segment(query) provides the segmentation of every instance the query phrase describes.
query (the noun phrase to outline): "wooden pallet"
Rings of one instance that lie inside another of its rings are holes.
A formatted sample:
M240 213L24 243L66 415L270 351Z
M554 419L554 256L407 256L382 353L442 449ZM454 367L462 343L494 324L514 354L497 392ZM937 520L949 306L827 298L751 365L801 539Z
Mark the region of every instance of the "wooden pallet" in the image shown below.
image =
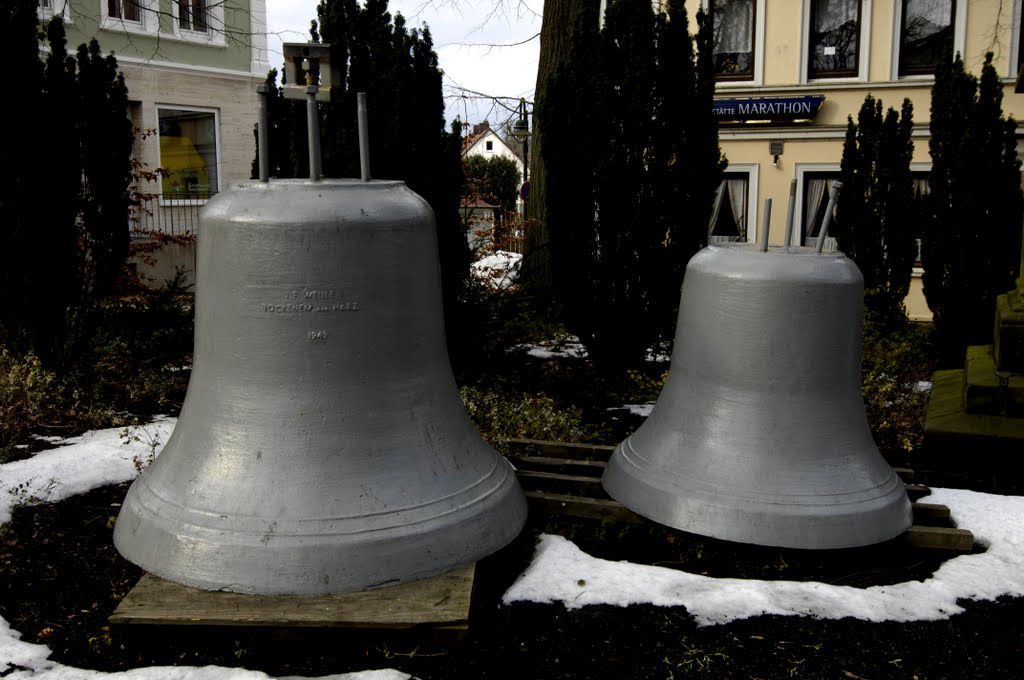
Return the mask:
M122 601L109 619L109 624L125 626L163 625L182 626L382 629L401 630L417 627L457 634L468 630L469 610L475 572L475 563L435 577L356 593L316 596L268 596L206 591L174 583L146 573Z
M508 457L516 468L518 477L532 508L537 511L582 518L626 522L642 522L646 520L608 496L601 485L601 476L615 447L521 439L513 439L508 442L513 452ZM903 468L895 468L905 485L914 512L914 525L905 533L905 540L915 547L961 552L973 550L974 540L972 532L950 526L950 512L947 506L918 501L931 492L927 487L913 483L914 471Z

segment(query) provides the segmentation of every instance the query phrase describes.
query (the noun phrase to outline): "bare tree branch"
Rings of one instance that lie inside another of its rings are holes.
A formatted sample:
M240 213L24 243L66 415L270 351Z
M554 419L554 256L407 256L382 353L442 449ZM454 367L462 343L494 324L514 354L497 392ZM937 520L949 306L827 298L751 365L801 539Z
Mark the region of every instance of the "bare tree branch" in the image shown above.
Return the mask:
M152 39L155 44L145 60L154 60L167 57L161 50L161 41L174 36L159 29L162 25L174 25L182 20L172 9L180 6L177 0L170 2L171 11L162 10L160 1L147 2L141 0L135 5L140 13L140 22L135 22L119 17L107 16L105 10L101 10L99 18L80 9L68 0L64 0L60 10L54 9L53 15L67 17L85 34L99 31L112 22L120 26L122 34L130 47L141 54L142 50L134 38ZM252 15L247 6L230 0L214 0L205 4L205 30L184 29L193 37L189 41L202 45L203 41L200 36L205 33L212 43L215 36L223 36L225 44L246 48L252 47L252 38L263 33L257 33L238 26L251 26ZM228 11L243 16L244 21L230 25L227 20ZM156 21L156 30L139 30L138 25L147 26Z
M509 43L481 43L459 42L446 43L437 47L461 46L464 47L484 47L491 48L514 47L527 44L540 37L540 31L527 38L517 42ZM490 52L489 48L485 54Z
M493 128L503 130L508 135L514 120L522 97L491 94L476 91L458 84L445 74L444 97L449 103L449 108L454 108L464 122L468 123L469 107L465 104L471 101L479 105L474 107L476 111L484 110L480 103L490 103L483 116L477 121L486 120L494 122ZM526 99L528 108L532 108L533 103L531 99ZM463 103L462 111L459 111L459 102Z

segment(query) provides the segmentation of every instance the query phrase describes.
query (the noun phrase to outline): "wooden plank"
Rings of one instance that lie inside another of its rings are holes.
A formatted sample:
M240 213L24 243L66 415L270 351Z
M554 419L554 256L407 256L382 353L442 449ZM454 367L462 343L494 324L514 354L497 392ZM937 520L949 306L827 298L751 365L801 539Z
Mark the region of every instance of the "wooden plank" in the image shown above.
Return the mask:
M448 630L465 630L468 626L470 602L475 571L474 563L431 578L355 593L315 596L268 596L206 591L174 583L146 573L122 601L108 621L116 625L158 625L345 628L370 629L406 629L419 626Z
M598 460L607 461L616 447L604 445L570 443L542 440L520 439L510 439L506 442L513 450L533 452L545 456L570 458L576 460Z
M600 475L607 466L607 462L590 460L579 460L529 455L510 455L506 457L519 469L556 468L554 469L578 468L585 472L591 471Z
M601 476L583 475L571 475L567 474L542 471L537 471L519 470L516 475L522 480L541 479L574 483L593 484L601 484Z
M950 520L950 511L948 507L944 505L915 502L911 504L913 512L914 522L919 525L931 525L938 522L945 522Z
M532 491L526 491L525 494L532 509L554 514L589 519L621 521L634 523L644 521L642 517L636 514L616 501L608 499L592 498Z
M526 467L583 465L604 468L611 455L617 447L609 445L587 444L540 440L513 438L506 442L513 450L524 451L520 454L512 453L509 457L515 465ZM924 495L931 492L926 487L914 485L915 472L912 468L894 467L893 469L907 485L913 487L910 492Z
M893 469L901 479L904 483L913 483L915 480L915 472L913 469L900 467L894 467Z
M927 486L915 484L905 484L906 491L911 501L916 501L925 496L929 495L931 491Z
M542 471L517 470L517 476L522 487L526 490L593 498L608 498L601 485L601 477L594 475L575 475Z
M920 526L914 525L905 534L907 542L913 547L948 550L958 552L968 552L973 549L974 539L972 532L966 530L953 528Z

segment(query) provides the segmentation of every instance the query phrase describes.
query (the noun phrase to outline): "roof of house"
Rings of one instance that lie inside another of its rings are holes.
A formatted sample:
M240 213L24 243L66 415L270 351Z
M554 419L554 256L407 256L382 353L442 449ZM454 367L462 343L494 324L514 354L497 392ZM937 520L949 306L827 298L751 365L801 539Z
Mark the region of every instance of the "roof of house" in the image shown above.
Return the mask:
M491 203L482 198L477 197L473 198L467 197L462 197L461 204L462 208L467 209L498 209L500 206Z
M518 149L512 147L518 145L511 145L499 135L497 131L491 128L488 121L484 121L481 123L477 124L472 127L472 131L463 138L461 150L461 154L465 156L479 143L489 136L498 141L521 165L522 161L521 145Z
M471 132L464 137L462 141L461 153L464 155L478 142L484 138L489 132L493 132L489 126L489 122L485 120L481 123L474 125Z

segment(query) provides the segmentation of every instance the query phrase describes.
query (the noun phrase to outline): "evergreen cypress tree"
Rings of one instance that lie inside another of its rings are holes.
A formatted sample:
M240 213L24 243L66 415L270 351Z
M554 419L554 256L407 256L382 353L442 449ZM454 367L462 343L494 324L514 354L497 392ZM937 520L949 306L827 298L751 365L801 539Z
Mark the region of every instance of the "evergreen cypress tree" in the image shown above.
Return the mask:
M366 0L362 7L353 0L324 0L318 6L319 30L324 42L331 44L331 63L345 70L345 78L333 101L325 106L323 136L324 154L323 165L326 176L349 177L359 176L357 93L366 92L369 115L370 153L373 177L402 180L430 204L436 216L445 309L450 324L454 323L456 303L469 271L469 251L459 212L462 185L461 130L445 131L442 79L429 28L407 30L403 16L389 14L387 0Z
M545 120L544 154L546 195L559 197L547 204L547 226L550 236L554 286L570 330L580 337L592 359L612 373L643 361L646 349L659 340L671 338L685 263L706 241L712 201L725 164L717 145L717 128L712 113L713 74L710 68L710 27L702 12L698 14L698 50L694 49L682 0L669 1L666 15L656 14L645 0L622 0L609 6L604 29L599 33L596 10L582 9L573 30L571 52L566 64L547 81L538 115Z
M841 250L857 264L864 276L866 307L885 323L896 324L905 319L904 299L909 289L916 252L919 217L914 211L913 181L910 168L913 150L911 138L913 109L910 100L904 99L900 114L890 107L883 118L882 103L868 94L859 112L857 123L849 118L841 166L842 189L836 220L831 231Z
M1019 262L1024 201L1020 186L1020 162L1016 155L1015 120L1001 116L1002 86L988 53L979 80L965 71L962 59L940 60L932 92L930 149L933 163L930 178L931 220L922 233L922 249L924 293L933 314L942 365L961 365L967 344L990 344L996 296L1013 287Z
M277 84L278 73L277 69L271 69L268 73L265 83L268 89L266 96L268 131L268 175L273 178L290 178L298 176L308 176L308 164L302 169L306 172L301 173L292 150L297 128L304 132L305 128L305 114L304 103L284 98L282 87ZM254 136L256 152L252 163L251 178L256 179L259 175L259 156L258 129L254 127ZM298 138L305 142L300 133Z
M131 153L134 140L132 125L126 114L128 109L128 92L113 56L102 57L98 42L92 39L88 46L82 45L78 47L77 62L79 99L77 108L83 190L80 208L82 245L87 257L84 262L84 275L89 298L100 299L111 292L128 256L129 237L128 210L130 202L129 189L132 180Z
M80 343L92 330L89 319L96 302L110 291L123 266L128 250L128 215L132 133L127 116L127 94L112 57L100 58L98 44L80 48L77 60L68 54L62 20L57 16L45 27L49 53L41 59L37 18L38 3L31 0L9 0L0 5L0 40L9 49L10 65L18 74L19 95L17 105L0 107L0 121L16 146L29 139L31 146L17 149L0 169L0 224L9 256L0 259L0 293L6 302L0 314L0 341L22 350L31 349L52 367L75 360Z
M317 9L319 20L312 22L311 37L329 43L332 67L344 74L340 85L332 89L332 102L320 104L323 171L325 177L356 177L360 175L357 115L357 93L366 92L368 106L371 171L374 178L402 180L429 203L435 214L440 255L444 303L450 338L454 336L458 299L469 271L469 247L461 222L459 209L462 192L461 127L453 125L450 133L444 129L442 78L429 29L407 29L403 16L389 14L387 0L367 0L361 5L354 0L322 0ZM304 101L285 100L277 86L275 71L268 74L268 125L272 177L308 177L308 151ZM258 161L254 160L253 174L257 173Z

